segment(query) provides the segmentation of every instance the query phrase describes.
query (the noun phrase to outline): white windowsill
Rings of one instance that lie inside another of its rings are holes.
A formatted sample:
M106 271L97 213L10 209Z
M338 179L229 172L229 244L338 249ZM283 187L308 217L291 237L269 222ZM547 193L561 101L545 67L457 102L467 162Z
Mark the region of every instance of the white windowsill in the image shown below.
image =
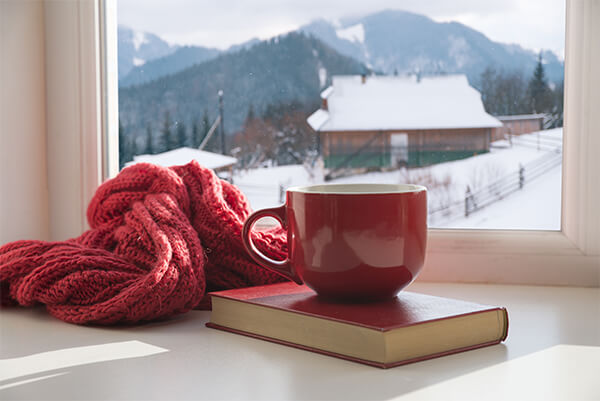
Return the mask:
M507 307L509 314L509 336L504 344L384 370L204 327L210 312L194 311L168 321L130 327L109 328L69 325L49 316L44 309L9 308L2 311L1 359L18 358L0 362L0 373L12 372L17 363L24 375L0 381L0 393L3 399L191 399L393 399L397 397L413 399L511 399L524 397L528 399L597 398L600 394L592 373L598 370L590 361L597 361L600 354L600 289L584 288L416 283L409 287L412 291ZM104 345L104 353L84 348L70 353L59 350L75 347ZM34 356L29 359L20 358L50 351L60 352Z

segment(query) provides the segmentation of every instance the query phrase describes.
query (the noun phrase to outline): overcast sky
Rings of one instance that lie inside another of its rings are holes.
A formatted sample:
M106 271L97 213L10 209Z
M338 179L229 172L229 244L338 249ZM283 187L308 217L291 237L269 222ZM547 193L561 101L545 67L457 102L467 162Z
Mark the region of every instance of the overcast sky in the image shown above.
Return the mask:
M386 9L399 9L427 15L437 21L457 21L482 32L492 40L508 43L517 43L524 47L536 50L543 48L553 50L560 56L564 57L565 0L359 0L203 0L118 0L118 23L140 30L154 33L170 43L185 45L190 44L223 48L256 37L263 39L290 31L317 18L336 19L366 15Z

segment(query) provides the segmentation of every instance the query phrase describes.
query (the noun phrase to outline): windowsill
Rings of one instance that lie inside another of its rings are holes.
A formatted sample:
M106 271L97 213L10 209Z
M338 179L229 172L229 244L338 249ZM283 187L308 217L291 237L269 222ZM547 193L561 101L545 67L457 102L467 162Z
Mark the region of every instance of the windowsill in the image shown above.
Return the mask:
M599 395L596 383L581 376L591 366L582 361L569 368L568 375L562 376L565 366L556 356L568 359L571 352L588 355L593 359L600 353L600 288L544 287L459 284L416 283L411 286L412 291L508 307L510 325L508 340L503 344L386 370L382 370L342 360L206 328L210 312L194 311L171 320L139 326L112 328L74 326L54 319L43 309L6 308L1 311L0 359L17 358L0 363L0 390L6 399L177 399L199 398L208 399L389 399L406 394L410 397L448 399L457 394L475 399L489 398L508 399L520 394L527 394L527 398L548 398L565 396L575 389L582 399ZM28 368L25 356L69 348L122 342L138 340L145 349L141 353L114 351L91 357L96 363L81 361L69 364L64 361L84 357L85 352L39 355L35 369ZM543 361L547 354L549 359L543 374L534 369L525 376L521 374L525 367ZM16 362L20 364L23 374L4 380ZM590 348L572 347L550 348L560 344L586 346ZM547 369L560 376L549 379ZM40 367L40 360L45 361L46 367ZM538 385L545 391L535 392Z

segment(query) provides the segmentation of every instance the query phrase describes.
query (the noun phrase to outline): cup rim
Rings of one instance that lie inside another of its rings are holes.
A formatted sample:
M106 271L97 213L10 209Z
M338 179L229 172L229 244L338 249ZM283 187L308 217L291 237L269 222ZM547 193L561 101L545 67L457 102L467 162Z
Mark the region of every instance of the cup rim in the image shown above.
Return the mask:
M388 184L367 183L363 184L320 184L305 186L299 186L288 188L287 192L293 192L309 194L346 195L385 195L407 193L415 193L428 190L424 186L412 184Z

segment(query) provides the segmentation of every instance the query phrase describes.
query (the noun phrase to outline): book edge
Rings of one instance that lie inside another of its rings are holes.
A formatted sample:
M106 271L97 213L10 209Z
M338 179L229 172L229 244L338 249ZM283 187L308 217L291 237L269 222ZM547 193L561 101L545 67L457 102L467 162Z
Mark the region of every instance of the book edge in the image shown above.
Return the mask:
M487 312L500 310L504 312L506 323L506 327L505 334L502 340L506 339L508 332L508 315L505 307L493 306L452 299L454 301L458 301L480 306L486 308L480 310L452 315L433 319L419 321L409 324L403 324L386 327L382 327L370 325L358 322L354 322L333 317L325 316L314 313L277 307L272 305L260 303L251 302L251 299L239 299L229 296L221 295L217 293L209 293L211 297L218 297L226 300L243 303L247 303L263 307L311 317L320 319L333 321L366 328L381 332L385 332L402 328L416 326L416 325L445 320ZM416 294L430 296L431 295L415 293ZM430 297L443 298L443 297L432 296Z
M386 369L445 356L494 345L501 343L503 340L502 338L492 341L435 353L405 360L387 363L383 363L379 362L362 359L342 354L332 352L291 342L244 331L212 323L213 322L207 322L205 327L233 333L278 344L308 351L320 354L380 368Z
M503 312L503 314L505 322L503 335L500 338L500 342L502 342L506 340L508 336L509 324L509 319L508 310L504 307L497 308Z

